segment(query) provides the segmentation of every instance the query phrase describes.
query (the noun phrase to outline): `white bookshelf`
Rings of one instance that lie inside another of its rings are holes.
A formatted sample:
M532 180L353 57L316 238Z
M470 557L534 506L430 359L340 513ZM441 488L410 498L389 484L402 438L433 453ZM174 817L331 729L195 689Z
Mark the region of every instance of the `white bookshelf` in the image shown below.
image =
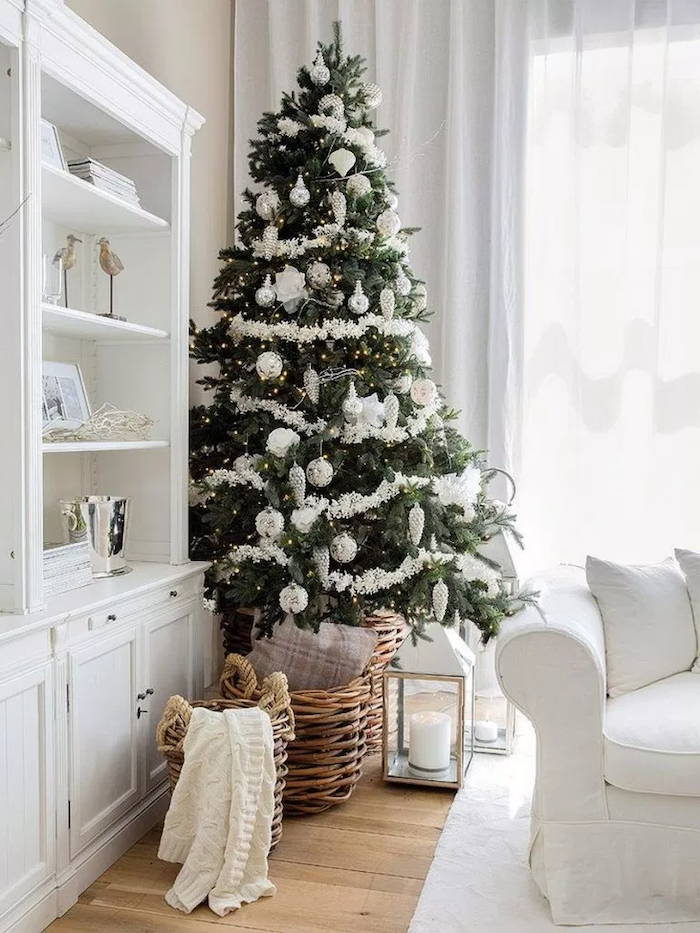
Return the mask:
M98 453L110 451L129 451L162 449L169 446L168 441L119 441L45 442L42 445L43 454Z
M43 329L44 333L73 340L135 342L167 341L169 337L168 331L135 323L99 316L93 312L82 311L44 303L42 307Z

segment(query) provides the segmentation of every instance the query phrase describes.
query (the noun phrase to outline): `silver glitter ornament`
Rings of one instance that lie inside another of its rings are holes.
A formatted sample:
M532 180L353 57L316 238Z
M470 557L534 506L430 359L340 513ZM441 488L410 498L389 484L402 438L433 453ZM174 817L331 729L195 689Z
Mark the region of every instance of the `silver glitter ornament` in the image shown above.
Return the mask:
M320 393L320 377L316 370L312 367L308 366L303 375L304 386L308 397L312 404L318 404Z
M419 545L423 534L425 519L425 515L424 511L420 505L416 503L411 509L409 513L408 520L409 536L412 543L417 546Z
M328 581L330 566L330 554L327 546L318 546L313 549L313 558L317 568L321 584L325 586Z
M360 92L364 105L368 109L375 109L381 105L382 101L382 91L375 83L365 82L360 85Z
M362 401L358 398L354 382L351 382L347 393L342 405L342 411L346 421L351 424L356 424L363 410L363 406Z
M283 370L283 360L275 351L265 351L259 355L256 361L256 370L259 376L264 379L274 379L280 376Z
M330 79L330 71L326 65L321 51L319 50L313 65L309 72L311 81L317 86L322 86L328 83Z
M345 196L340 192L336 190L331 195L331 207L334 215L335 221L340 227L344 226L347 212L347 204Z
M290 486L295 503L299 507L303 506L306 494L306 477L303 468L296 463L290 468L288 476Z
M364 293L361 282L358 280L356 283L353 295L348 299L348 306L351 311L356 314L359 315L366 313L369 306L369 300Z
M262 240L263 257L268 261L274 257L277 251L279 230L276 225L272 224L266 227L263 233Z
M294 207L301 208L305 207L310 202L310 192L305 183L301 174L299 174L297 179L289 194L289 201Z
M359 173L351 176L347 181L346 190L350 196L358 198L368 193L373 189L369 178L363 174Z
M356 557L358 546L354 538L349 534L344 532L334 537L331 542L330 549L330 553L334 560L340 563L347 563L352 561Z
M280 199L276 192L272 191L263 191L256 199L255 207L256 211L261 218L268 221L273 219L280 205Z
M445 616L448 604L449 594L448 586L441 580L434 585L432 593L432 604L435 617L438 622L442 622Z
M393 316L395 308L395 294L391 288L385 287L380 294L380 305L383 317L387 320L391 320Z
M390 392L384 399L384 410L386 427L392 429L396 427L399 413L399 401L396 395Z
M307 591L298 584L292 583L280 590L279 599L279 604L283 611L293 615L302 612L307 608L309 599Z
M386 237L395 236L401 228L401 222L399 217L392 209L387 209L378 216L376 222L376 226L380 234Z
M263 285L258 288L255 293L255 300L257 305L264 308L272 306L275 302L276 298L276 294L272 286L270 274L265 277Z
M343 120L345 116L345 110L343 100L338 95L332 94L326 94L320 99L318 107L318 113L325 115L329 115L338 120Z
M329 266L322 262L316 261L311 264L306 271L306 280L313 288L322 289L331 284L332 278L332 274Z
M306 474L308 481L313 485L317 487L325 487L330 483L333 477L334 471L333 467L329 460L320 457L313 460L307 465Z
M255 520L255 525L259 535L264 538L273 539L277 537L284 530L284 517L279 511L271 507L268 507L257 514Z

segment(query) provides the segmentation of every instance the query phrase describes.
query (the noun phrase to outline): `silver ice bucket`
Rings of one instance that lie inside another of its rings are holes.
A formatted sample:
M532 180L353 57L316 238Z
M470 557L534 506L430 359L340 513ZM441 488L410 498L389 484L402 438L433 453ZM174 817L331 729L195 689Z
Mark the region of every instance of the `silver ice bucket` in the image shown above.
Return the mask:
M60 500L61 511L64 525L64 538L68 544L87 540L90 546L93 576L98 578L127 573L132 569L127 565L125 555L127 539L130 497L106 496L86 496L71 500Z

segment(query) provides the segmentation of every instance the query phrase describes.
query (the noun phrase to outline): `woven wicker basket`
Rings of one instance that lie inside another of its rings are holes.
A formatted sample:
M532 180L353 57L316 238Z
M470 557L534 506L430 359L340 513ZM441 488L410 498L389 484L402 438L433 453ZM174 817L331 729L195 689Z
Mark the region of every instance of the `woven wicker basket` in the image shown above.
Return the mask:
M288 746L288 772L284 795L285 812L289 814L311 814L321 812L348 799L361 775L362 761L366 752L366 725L368 705L371 693L371 679L369 670L346 685L329 691L309 690L290 692L290 701L295 719L295 738ZM241 693L229 657L226 661L220 684L222 697L236 700Z
M219 712L230 709L260 706L270 715L274 741L274 756L276 768L275 803L272 827L271 849L277 845L282 835L283 795L287 773L287 743L294 738L294 715L290 707L285 675L275 674L265 679L259 690L253 669L245 659L237 655L230 655L227 661L231 682L235 684L240 696L228 699L217 699L190 703L180 696L174 696L169 699L157 728L156 735L158 749L168 760L171 794L177 784L184 762L184 742L194 707L202 707Z
M245 656L252 650L251 638L254 621L254 610L247 608L224 611L221 616L220 626L222 630L224 651L225 657L232 653Z
M378 640L369 665L372 689L367 711L367 753L372 754L381 752L383 727L383 677L384 671L405 639L408 631L404 616L395 613L382 612L366 617L363 623L377 634Z

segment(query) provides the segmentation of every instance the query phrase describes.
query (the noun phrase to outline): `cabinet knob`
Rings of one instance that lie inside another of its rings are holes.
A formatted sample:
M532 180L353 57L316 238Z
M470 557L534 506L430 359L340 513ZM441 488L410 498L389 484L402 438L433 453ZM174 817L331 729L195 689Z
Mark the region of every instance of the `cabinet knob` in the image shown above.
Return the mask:
M108 622L111 622L116 621L118 615L114 614L108 614L107 619Z
M146 695L149 696L154 694L154 688L150 687L146 689Z
M170 597L174 598L178 596L178 591L176 590L171 590L169 594L170 596Z
M142 715L148 712L148 710L144 709L139 706L137 710L137 719L140 719L141 715Z
M145 700L146 696L146 693L142 692L137 694L137 699L140 700Z

